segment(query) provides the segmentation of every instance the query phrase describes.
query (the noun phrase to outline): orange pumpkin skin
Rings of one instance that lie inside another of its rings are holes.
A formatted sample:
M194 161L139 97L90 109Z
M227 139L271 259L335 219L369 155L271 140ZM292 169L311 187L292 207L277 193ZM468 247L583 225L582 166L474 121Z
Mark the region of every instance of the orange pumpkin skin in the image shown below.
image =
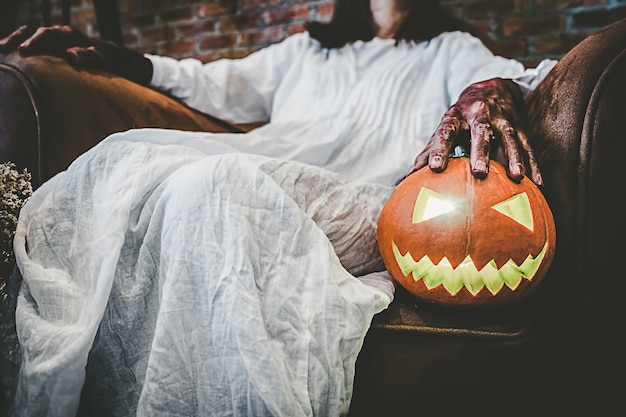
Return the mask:
M434 173L427 166L406 178L397 188L383 208L378 223L378 243L381 255L387 269L397 282L413 295L426 302L455 307L480 307L495 306L521 299L531 293L544 277L554 257L556 238L554 219L545 198L535 184L525 176L519 184L509 179L503 166L495 161L490 161L490 172L484 180L477 180L470 174L469 158L452 158L443 173ZM444 214L439 214L435 209L439 206L444 206Z

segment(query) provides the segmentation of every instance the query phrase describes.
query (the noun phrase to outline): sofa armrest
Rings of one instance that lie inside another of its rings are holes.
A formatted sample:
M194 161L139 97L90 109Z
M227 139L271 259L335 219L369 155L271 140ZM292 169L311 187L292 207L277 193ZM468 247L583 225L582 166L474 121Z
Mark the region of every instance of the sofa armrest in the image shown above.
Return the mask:
M534 146L541 151L540 160L546 185L543 190L553 210L557 224L557 254L552 271L566 280L550 279L545 281L559 287L558 292L567 292L577 303L594 304L603 299L612 285L622 285L624 275L619 260L626 252L626 185L623 180L626 145L624 124L626 117L626 18L608 26L603 30L587 38L574 48L561 60L527 100L529 116L529 136L537 141Z
M13 161L19 169L28 168L32 175L34 188L66 167L78 156L112 133L132 128L153 127L197 131L220 132L241 132L238 128L225 122L194 110L175 100L151 89L110 74L89 70L76 69L60 58L47 56L22 57L15 53L0 57L0 161Z
M543 191L554 213L557 231L557 251L549 273L538 290L537 320L550 344L544 364L546 374L561 380L546 380L546 386L560 386L564 399L579 395L594 399L593 404L610 403L620 395L616 387L608 381L623 377L624 363L623 319L626 315L626 305L623 300L626 289L626 274L621 260L626 252L626 184L624 177L626 102L626 20L621 20L588 37L564 56L527 100L529 119L529 136L540 153L540 161L545 184Z

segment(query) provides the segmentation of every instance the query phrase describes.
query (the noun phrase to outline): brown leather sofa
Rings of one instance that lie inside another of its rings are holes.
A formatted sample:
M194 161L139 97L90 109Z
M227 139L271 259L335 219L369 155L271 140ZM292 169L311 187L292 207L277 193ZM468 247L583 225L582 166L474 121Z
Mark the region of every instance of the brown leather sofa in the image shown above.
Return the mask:
M545 185L543 191L553 211L557 228L557 252L550 271L535 293L519 304L479 311L450 310L423 305L401 290L389 309L376 317L358 359L351 416L512 415L611 415L620 410L619 402L626 386L624 330L626 315L626 267L620 263L626 252L626 167L626 134L621 126L626 124L626 20L620 21L589 37L568 53L527 100L529 131L534 146L540 153ZM108 74L74 69L58 58L46 57L24 58L11 54L0 58L0 162L11 161L32 172L35 187L69 165L77 156L111 133L136 127L154 127L227 132L240 129L195 111L162 94ZM105 395L85 385L82 410L84 415L107 415L89 407L91 401ZM13 381L18 363L2 367L3 381ZM15 274L12 288L16 289L20 274Z

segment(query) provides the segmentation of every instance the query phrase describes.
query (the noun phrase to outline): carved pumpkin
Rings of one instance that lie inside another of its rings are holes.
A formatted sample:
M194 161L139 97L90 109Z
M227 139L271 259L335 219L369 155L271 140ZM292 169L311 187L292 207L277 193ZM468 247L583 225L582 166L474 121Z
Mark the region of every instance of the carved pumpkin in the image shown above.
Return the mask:
M388 271L407 291L426 302L461 307L492 306L519 299L529 294L544 277L554 256L556 237L553 216L540 190L525 176L519 184L508 178L503 166L495 161L490 162L490 171L485 180L477 180L471 175L468 158L452 158L443 173L434 173L427 167L411 175L400 184L383 208L378 223L378 242L382 258Z

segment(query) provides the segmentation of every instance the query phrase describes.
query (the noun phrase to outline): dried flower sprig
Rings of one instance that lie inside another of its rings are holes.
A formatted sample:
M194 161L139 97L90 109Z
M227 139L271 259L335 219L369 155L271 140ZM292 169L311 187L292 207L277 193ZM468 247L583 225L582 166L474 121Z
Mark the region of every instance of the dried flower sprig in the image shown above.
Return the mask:
M5 275L12 267L15 260L13 250L13 241L14 237L20 210L27 200L32 194L31 175L25 170L20 173L15 168L15 164L10 162L0 164L0 267L1 275ZM4 299L8 277L0 276L0 299Z

